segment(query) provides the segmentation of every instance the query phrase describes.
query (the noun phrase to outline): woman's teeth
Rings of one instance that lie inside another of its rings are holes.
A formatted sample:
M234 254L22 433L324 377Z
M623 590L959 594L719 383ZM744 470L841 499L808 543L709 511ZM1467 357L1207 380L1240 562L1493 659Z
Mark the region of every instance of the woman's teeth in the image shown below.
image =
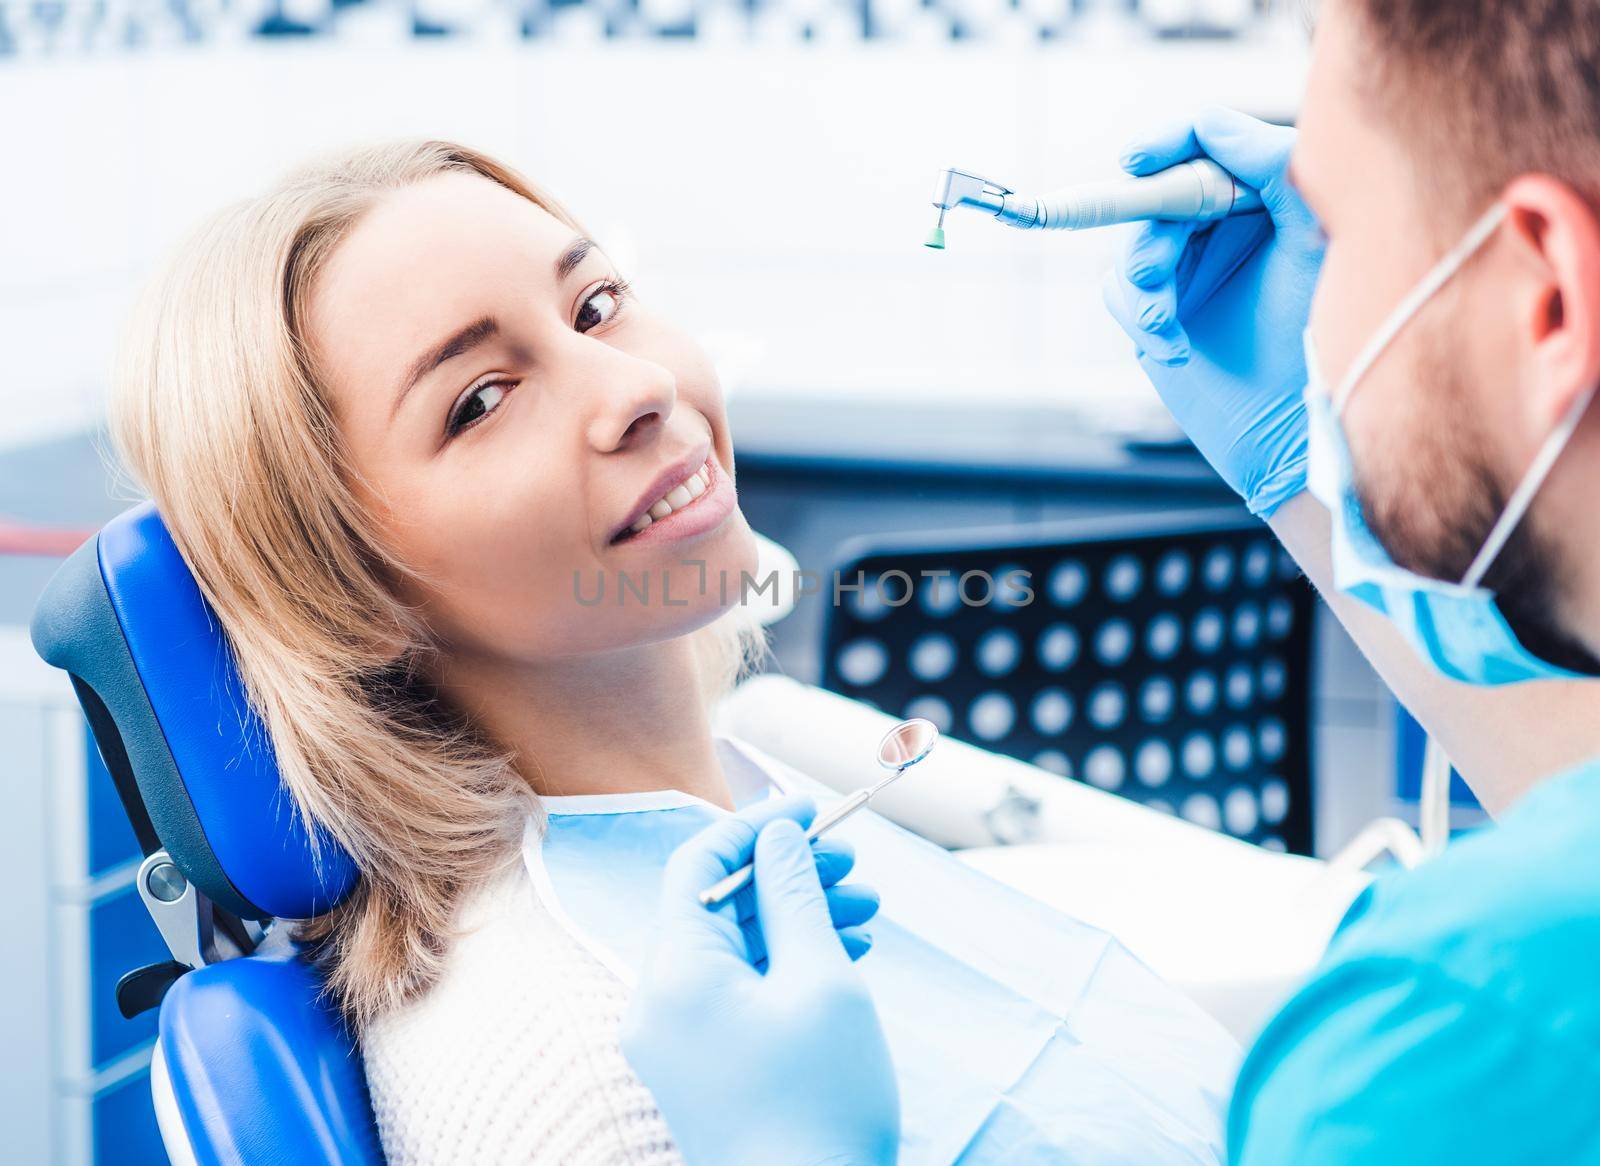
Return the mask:
M646 514L630 526L630 532L638 533L657 521L686 506L705 492L709 485L710 471L708 462L651 506Z

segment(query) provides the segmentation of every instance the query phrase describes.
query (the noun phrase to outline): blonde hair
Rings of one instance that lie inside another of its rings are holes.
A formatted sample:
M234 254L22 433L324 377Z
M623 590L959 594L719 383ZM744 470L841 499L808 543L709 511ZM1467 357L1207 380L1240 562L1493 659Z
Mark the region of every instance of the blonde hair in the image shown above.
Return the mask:
M332 251L383 193L444 172L473 172L517 193L577 230L573 217L538 187L484 154L447 141L409 141L355 150L303 169L263 196L229 208L190 238L143 295L124 337L110 399L110 436L124 465L152 496L230 643L252 705L271 736L283 780L299 812L350 851L363 877L339 907L299 925L340 1008L358 1031L375 1017L421 994L438 978L462 898L518 856L523 821L536 802L509 754L440 702L424 680L433 645L420 616L397 598L396 582L419 576L386 547L377 522L360 501L332 408L305 346L304 314L309 290ZM708 693L729 687L759 646L750 621L733 612L694 635Z

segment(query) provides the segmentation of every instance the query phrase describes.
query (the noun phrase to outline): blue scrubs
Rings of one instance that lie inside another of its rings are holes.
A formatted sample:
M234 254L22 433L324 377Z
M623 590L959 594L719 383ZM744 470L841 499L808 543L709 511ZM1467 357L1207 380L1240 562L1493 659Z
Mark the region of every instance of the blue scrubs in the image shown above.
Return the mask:
M1462 838L1424 868L1379 879L1352 907L1312 981L1268 1024L1240 1070L1229 1117L1230 1158L1240 1166L1446 1163L1459 1166L1517 1163L1600 1164L1600 763L1599 759L1536 786L1499 824Z

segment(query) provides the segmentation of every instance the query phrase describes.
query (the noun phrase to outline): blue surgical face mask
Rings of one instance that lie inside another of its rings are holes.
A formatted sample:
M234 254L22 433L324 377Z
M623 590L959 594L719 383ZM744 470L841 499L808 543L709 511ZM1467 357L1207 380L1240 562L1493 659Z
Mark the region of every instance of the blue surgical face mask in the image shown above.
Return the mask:
M1308 489L1331 511L1334 585L1387 616L1424 659L1453 680L1482 685L1580 676L1535 656L1520 643L1498 607L1495 595L1480 585L1582 418L1594 389L1579 396L1544 443L1460 582L1439 581L1404 569L1393 561L1364 520L1356 488L1352 458L1340 419L1356 386L1402 328L1492 235L1506 216L1506 206L1497 202L1399 304L1360 353L1336 390L1330 395L1322 379L1309 327L1305 334L1309 428Z

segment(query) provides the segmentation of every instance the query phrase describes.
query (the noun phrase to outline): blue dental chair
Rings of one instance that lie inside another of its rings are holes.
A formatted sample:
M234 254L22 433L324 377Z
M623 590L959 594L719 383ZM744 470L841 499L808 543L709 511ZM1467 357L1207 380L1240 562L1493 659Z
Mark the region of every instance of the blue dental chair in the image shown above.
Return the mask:
M37 604L30 633L43 659L68 673L144 855L136 887L171 950L172 960L130 971L117 986L118 1005L127 1017L159 1007L159 1037L152 1064L152 1090L165 1146L174 1163L378 1166L382 1162L359 1050L321 991L319 977L273 920L309 917L337 904L354 889L358 874L347 854L322 838L315 857L306 824L293 813L265 729L249 711L226 639L152 503L122 514L65 560Z

